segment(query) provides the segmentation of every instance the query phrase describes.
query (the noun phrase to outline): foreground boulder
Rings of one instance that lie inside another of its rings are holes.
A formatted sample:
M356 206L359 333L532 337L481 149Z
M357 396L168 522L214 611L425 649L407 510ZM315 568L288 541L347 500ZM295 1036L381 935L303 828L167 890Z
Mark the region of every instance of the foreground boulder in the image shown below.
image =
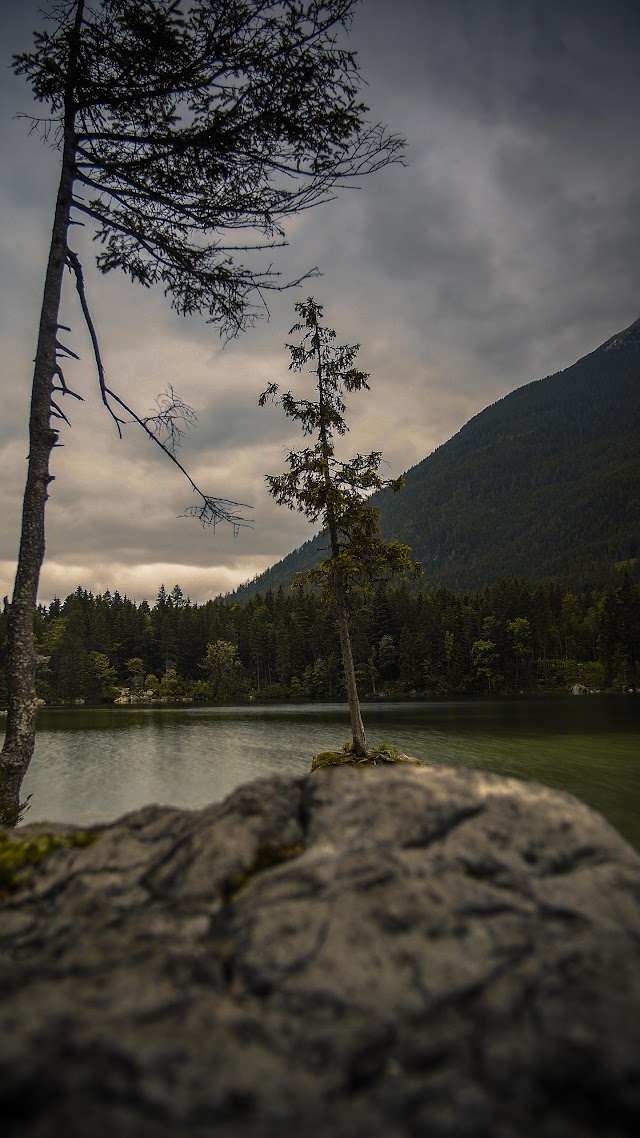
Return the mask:
M461 769L397 767L323 770L302 780L276 777L245 785L225 801L197 812L151 806L108 826L85 849L58 844L0 903L0 1114L4 1133L29 1138L160 1138L186 1135L201 1138L569 1138L640 1134L640 859L604 821L572 798L534 785Z

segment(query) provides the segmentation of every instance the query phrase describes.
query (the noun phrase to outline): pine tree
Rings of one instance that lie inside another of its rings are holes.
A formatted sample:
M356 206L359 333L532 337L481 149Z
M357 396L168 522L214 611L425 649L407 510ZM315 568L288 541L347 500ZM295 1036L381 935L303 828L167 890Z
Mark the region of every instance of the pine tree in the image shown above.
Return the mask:
M302 320L291 329L291 335L301 333L300 343L287 345L291 355L290 371L299 372L309 370L314 377L317 399L296 399L290 391L281 393L277 384L270 384L260 398L261 406L270 398L282 407L286 416L300 423L304 435L316 437L314 444L288 455L289 470L280 476L266 476L270 491L277 502L304 514L312 522L321 521L328 535L330 554L317 568L303 575L308 580L324 583L335 602L351 723L354 754L363 758L368 754L358 695L349 624L349 593L356 588L369 590L374 582L396 575L417 575L421 568L411 560L409 547L396 542L384 542L380 535L377 512L366 496L387 486L397 491L403 486L403 479L385 480L380 477L381 453L358 454L348 462L336 458L334 436L346 434L344 395L368 389L368 375L353 366L360 345L335 345L336 331L322 324L323 308L311 298L294 306Z

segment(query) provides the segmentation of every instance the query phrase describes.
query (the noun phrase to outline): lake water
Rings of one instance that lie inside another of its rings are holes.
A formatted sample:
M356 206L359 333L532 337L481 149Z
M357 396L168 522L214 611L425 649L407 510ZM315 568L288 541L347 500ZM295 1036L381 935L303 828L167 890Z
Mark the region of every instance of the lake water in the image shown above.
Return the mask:
M305 775L315 752L341 745L350 736L347 707L335 704L249 705L233 707L187 706L42 709L35 755L23 786L23 796L32 795L24 821L57 820L85 824L112 819L122 813L151 802L197 807L222 798L244 781L274 773ZM640 695L621 695L475 701L460 700L424 703L384 703L362 706L369 743L388 742L422 759L489 770L530 779L570 791L601 812L640 850Z

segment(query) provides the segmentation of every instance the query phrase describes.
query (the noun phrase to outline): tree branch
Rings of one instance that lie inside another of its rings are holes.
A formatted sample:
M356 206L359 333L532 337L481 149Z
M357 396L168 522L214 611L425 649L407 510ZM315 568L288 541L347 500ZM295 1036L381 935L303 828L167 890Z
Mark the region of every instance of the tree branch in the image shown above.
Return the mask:
M92 343L102 401L115 423L120 438L122 438L121 424L124 422L113 411L108 400L104 368L102 362L98 338L88 305L86 297L83 272L81 264L77 254L67 246L67 261L76 278L76 287L79 297L82 310Z
M202 506L188 507L184 514L198 517L203 526L211 525L214 529L220 521L231 523L235 537L241 527L250 527L251 523L229 508L251 509L248 504L211 496L201 491L174 453L181 431L175 427L175 421L168 425L171 415L169 406L159 406L159 415L141 417L119 396L107 386L97 335L86 297L83 272L79 258L73 250L67 247L67 259L76 279L76 288L93 347L102 401L115 423L120 438L122 438L122 427L128 421L115 413L111 405L112 400L141 427L149 437L177 467L189 483L193 490L202 500ZM170 433L166 444L155 432L149 423L159 423ZM180 408L179 413L188 423L194 412L181 401L177 401ZM177 402L171 388L170 397L175 408Z

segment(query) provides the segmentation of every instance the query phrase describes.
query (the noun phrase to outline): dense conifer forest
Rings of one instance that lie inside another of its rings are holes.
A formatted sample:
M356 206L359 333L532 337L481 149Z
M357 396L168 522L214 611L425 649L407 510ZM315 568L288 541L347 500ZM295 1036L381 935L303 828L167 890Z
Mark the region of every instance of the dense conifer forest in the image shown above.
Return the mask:
M94 595L80 588L66 598L38 608L35 620L37 648L42 660L39 670L39 696L48 703L91 702L136 699L266 700L271 699L344 699L337 620L329 604L305 589L267 591L242 604L226 597L193 604L177 585L170 593L162 587L153 605L137 603L116 592ZM501 580L480 591L455 592L443 587L419 591L385 586L353 606L353 641L360 691L363 698L500 694L570 689L575 683L591 690L626 690L640 687L640 587L626 575L618 586L576 594L554 585L532 586L521 580ZM4 615L0 620L0 699L6 694L6 628Z

